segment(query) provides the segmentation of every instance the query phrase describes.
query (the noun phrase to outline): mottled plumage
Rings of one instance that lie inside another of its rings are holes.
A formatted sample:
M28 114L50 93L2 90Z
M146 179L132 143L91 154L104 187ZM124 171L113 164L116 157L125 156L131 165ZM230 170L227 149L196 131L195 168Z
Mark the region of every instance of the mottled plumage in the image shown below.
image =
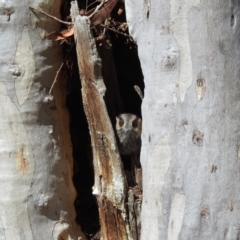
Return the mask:
M131 155L138 154L140 153L141 143L141 139L142 123L141 118L133 114L125 113L126 114L122 114L117 117L116 118L116 131L118 136L119 142L119 150L122 155Z

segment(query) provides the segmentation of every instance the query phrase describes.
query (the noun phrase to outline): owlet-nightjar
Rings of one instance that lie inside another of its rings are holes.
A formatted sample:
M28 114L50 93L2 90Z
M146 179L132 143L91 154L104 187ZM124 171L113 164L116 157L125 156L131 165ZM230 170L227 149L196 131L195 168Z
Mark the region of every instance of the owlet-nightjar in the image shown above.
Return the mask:
M140 153L141 145L142 120L139 117L133 114L125 113L116 117L116 130L119 141L119 150L122 155L133 155L138 154Z

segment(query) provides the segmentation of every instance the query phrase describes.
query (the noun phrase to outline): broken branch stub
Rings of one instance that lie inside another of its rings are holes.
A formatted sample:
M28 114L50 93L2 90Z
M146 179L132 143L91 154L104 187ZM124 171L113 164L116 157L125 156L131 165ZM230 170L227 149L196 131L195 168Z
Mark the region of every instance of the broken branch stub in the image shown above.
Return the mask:
M91 139L93 155L93 161L95 178L95 182L93 192L97 198L99 210L102 236L104 240L119 239L123 240L131 239L128 223L127 214L125 203L127 187L122 168L121 161L114 133L107 111L103 97L105 93L106 89L102 76L102 65L96 47L95 42L90 30L90 21L88 17L79 15L77 1L71 2L71 12L74 24L74 36L76 43L76 47L80 76L82 87L82 97L84 108L88 123Z

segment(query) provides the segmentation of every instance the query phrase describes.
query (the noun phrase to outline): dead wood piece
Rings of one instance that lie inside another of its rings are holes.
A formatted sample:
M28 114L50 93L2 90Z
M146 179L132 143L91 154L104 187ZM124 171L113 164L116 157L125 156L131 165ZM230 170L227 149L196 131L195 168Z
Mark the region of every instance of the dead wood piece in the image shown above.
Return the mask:
M138 94L141 99L142 101L144 97L142 92L139 86L135 85L134 88L135 90Z
M57 72L51 87L49 91L49 96L53 95L52 94L52 91L54 86L57 81L58 76L63 66L66 61L73 46L73 43L70 48L65 57L64 61L60 66Z
M135 202L135 199L133 189L129 189L128 194L128 201L129 219L129 223L131 231L131 235L132 235L134 240L139 240L140 238L140 225L141 227L140 220L140 213L139 209L141 209L141 204Z
M121 159L118 150L114 132L108 114L103 97L106 90L102 76L102 70L101 61L98 55L94 39L90 30L90 21L88 17L79 15L77 1L72 1L71 12L74 24L74 36L76 44L76 48L82 89L82 97L84 109L87 118L91 139L93 155L93 161L95 178L94 189L98 202L102 236L104 240L118 239L125 240L132 239L129 228L127 214L124 199L126 199L127 190L127 185L124 176L121 164Z
M97 6L92 12L90 9L91 14L87 14L90 20L94 15L95 15L104 4L104 1L106 0L101 0L101 3L98 5Z
M91 18L93 14L94 15L91 21L92 25L94 25L94 26L102 24L102 23L106 21L105 20L109 18L113 9L116 5L118 1L119 0L110 0L106 3L105 3L103 7L95 13L95 16L94 13L88 17Z
M136 186L131 189L134 195L135 202L141 202L142 200L142 188L138 186Z
M70 27L70 28L60 31L55 31L48 34L46 36L47 39L57 41L68 38L69 37L73 35L74 33L73 26Z
M134 186L137 184L138 186L138 187L142 188L142 170L140 161L140 157L139 155L135 155L131 157L131 164L132 174L134 177L135 182L136 184Z
M136 43L131 36L125 33L119 31L106 25L102 24L99 25L101 26L108 29L109 30L121 35L125 36L127 38L132 42L135 44L136 44Z

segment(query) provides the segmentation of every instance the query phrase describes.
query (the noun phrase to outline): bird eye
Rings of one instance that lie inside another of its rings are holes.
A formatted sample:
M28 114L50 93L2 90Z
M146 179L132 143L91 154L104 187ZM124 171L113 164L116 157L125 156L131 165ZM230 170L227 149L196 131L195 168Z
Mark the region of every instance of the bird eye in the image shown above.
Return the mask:
M120 117L118 117L119 121L119 126L122 127L124 123L124 120Z
M136 119L132 122L132 127L134 128L138 127L138 118Z

